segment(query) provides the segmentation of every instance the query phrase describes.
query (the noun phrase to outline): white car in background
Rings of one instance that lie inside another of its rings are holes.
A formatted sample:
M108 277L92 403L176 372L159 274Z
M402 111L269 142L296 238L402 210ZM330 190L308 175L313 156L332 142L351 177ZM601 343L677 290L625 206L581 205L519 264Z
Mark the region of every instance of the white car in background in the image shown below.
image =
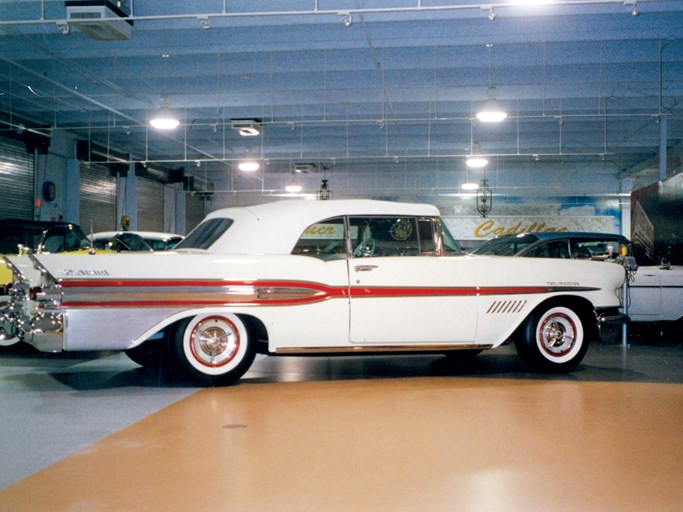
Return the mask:
M77 258L54 255L30 256L43 277L39 289L30 287L16 266L10 308L0 326L0 335L17 336L42 351L123 350L141 365L163 364L181 370L203 385L235 383L249 368L257 353L278 355L476 352L496 348L511 340L526 363L537 371L570 371L582 360L601 323L625 321L619 310L625 269L617 264L588 261L464 256L443 224L436 206L363 200L291 201L214 211L171 252L125 253Z
M621 255L634 256L633 244L625 237L618 234L582 232L542 232L505 235L488 240L474 250L472 254L537 258L582 259L612 261ZM657 264L638 252L634 253L639 267L629 275L628 302L628 316L632 322L683 322L683 265L680 264L683 257L677 254L670 254L675 264L665 260Z

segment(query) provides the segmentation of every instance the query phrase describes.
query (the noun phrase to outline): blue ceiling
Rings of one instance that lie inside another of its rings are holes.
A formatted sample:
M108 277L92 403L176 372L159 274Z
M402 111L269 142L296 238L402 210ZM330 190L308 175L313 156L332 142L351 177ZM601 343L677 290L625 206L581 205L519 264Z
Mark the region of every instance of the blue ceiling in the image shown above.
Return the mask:
M186 173L200 173L222 190L235 162L248 155L260 158L269 173L289 173L296 162L312 162L321 167L367 168L386 173L399 160L417 171L450 162L458 167L473 150L486 155L499 166L516 166L539 161L574 170L578 165L610 168L620 180L645 174L658 175L660 145L666 145L670 168L679 168L683 127L683 1L554 1L537 7L509 1L479 3L468 0L341 0L203 1L129 0L122 5L133 24L130 40L95 41L69 22L64 1L17 0L0 3L0 135L30 128L51 135L62 130L91 141L110 155L170 168L186 167ZM510 115L501 125L479 123L473 115L486 97L490 85ZM165 96L182 123L174 132L159 132L146 124ZM264 133L257 137L240 137L230 126L235 118L261 119Z

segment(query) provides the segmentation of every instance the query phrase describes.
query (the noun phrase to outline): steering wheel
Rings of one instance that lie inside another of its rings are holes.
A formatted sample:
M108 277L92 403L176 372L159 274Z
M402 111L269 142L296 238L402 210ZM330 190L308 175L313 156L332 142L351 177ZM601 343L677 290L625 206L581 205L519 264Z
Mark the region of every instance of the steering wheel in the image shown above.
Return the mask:
M355 249L353 253L355 257L368 257L373 255L375 250L375 246L376 244L374 239L366 239L361 242Z

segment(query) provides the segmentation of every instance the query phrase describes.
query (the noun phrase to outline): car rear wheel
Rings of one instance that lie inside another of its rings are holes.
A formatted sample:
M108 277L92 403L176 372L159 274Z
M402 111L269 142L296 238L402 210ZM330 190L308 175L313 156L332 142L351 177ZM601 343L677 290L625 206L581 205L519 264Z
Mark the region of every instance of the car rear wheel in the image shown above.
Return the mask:
M528 366L537 371L554 372L563 372L570 371L578 365L585 355L588 347L588 343L584 321L576 308L552 303L540 307L532 313L515 336L515 346L520 356Z
M176 331L172 351L178 365L194 380L202 385L225 385L234 383L250 368L255 356L255 342L249 328L238 316L231 314L206 314L187 319L180 323Z

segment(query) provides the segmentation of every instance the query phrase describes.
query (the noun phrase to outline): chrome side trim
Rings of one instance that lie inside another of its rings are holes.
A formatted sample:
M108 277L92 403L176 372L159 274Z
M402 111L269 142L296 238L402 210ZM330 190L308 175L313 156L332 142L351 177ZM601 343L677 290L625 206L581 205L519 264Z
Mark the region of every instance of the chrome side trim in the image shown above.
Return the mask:
M492 344L445 344L443 345L390 345L368 346L330 347L319 346L317 347L289 347L279 348L275 350L275 354L351 354L364 353L368 354L373 353L432 353L436 352L440 353L461 350L482 350L494 348Z

